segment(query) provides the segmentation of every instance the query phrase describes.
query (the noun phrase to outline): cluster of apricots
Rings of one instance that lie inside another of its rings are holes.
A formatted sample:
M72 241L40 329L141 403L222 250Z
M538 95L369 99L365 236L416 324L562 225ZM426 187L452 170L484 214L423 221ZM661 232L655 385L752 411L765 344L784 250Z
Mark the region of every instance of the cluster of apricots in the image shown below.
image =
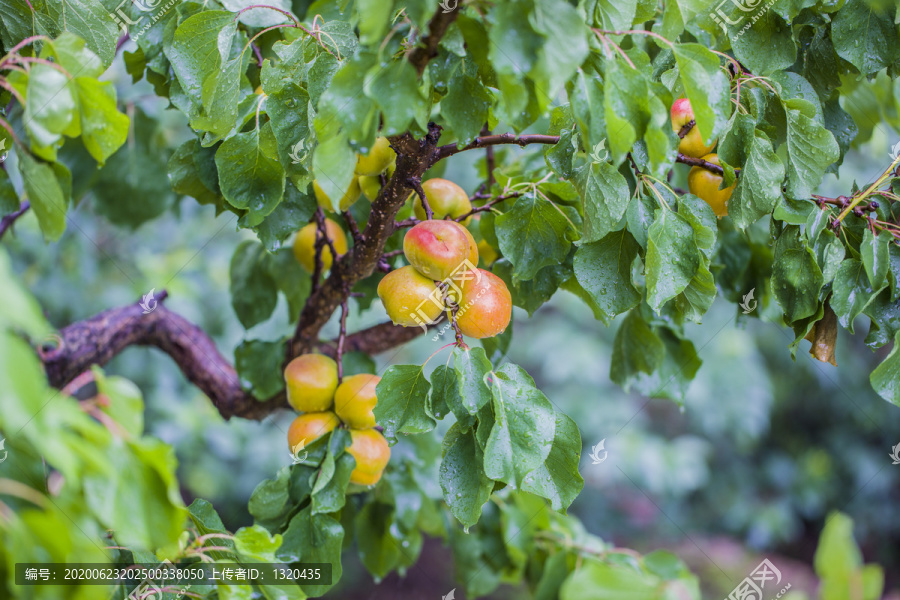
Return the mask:
M304 354L292 360L285 369L284 374L288 402L296 410L303 413L292 422L288 431L288 443L292 453L297 453L305 447L343 424L350 430L351 444L346 450L357 460L349 482L364 486L371 486L379 481L389 460L391 452L387 441L375 427L374 409L377 403L376 390L380 377L369 374L359 374L344 378L342 382L338 383L337 363L329 357L318 354Z
M422 326L436 322L444 311L456 307L455 319L461 333L469 337L482 338L492 337L504 331L509 324L512 306L510 293L504 282L491 272L478 268L479 248L473 236L466 227L452 220L436 220L445 216L461 217L472 209L460 209L457 204L436 201L443 198L443 191L459 187L446 180L429 180L423 187L434 181L439 182L426 188L426 197L436 219L421 221L408 231L403 240L404 255L410 264L388 273L378 285L377 292L390 318L395 324L407 327ZM457 199L465 198L466 204L471 206L464 192ZM434 194L434 190L441 190L441 195Z
M720 189L724 178L700 166L693 166L690 171L688 177L688 183L689 191L709 204L718 218L728 215L727 204L736 185ZM709 147L704 143L698 128L694 125L681 140L679 144L678 151L686 156L701 159L721 167L716 153L711 153L717 144L715 139ZM694 120L694 114L689 100L683 98L675 101L671 109L671 119L673 131L677 133L686 125Z

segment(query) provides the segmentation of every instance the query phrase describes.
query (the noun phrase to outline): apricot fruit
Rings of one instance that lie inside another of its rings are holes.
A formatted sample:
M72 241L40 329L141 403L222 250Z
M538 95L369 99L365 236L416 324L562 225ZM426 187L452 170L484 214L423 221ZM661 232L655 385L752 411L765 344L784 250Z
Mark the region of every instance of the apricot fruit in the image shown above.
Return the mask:
M339 205L341 211L345 211L357 201L361 193L360 184L357 177L353 177L349 187L340 200ZM317 180L313 180L313 186L314 194L316 198L318 205L327 211L334 212L333 204L331 200L320 185Z
M295 418L291 424L288 431L288 442L291 453L299 445L307 446L317 439L331 431L341 424L335 413L328 411L323 412L316 412L306 413Z
M304 354L293 359L285 368L284 374L288 402L295 410L303 412L320 412L331 408L338 382L337 365L334 360L329 357L318 354Z
M356 174L364 176L377 176L384 172L393 162L397 156L391 147L386 137L378 137L375 141L371 150L367 155L358 157L356 168Z
M434 219L443 219L448 216L455 219L471 211L472 206L468 196L464 189L452 181L440 178L433 178L422 183L422 187L429 205L433 212ZM414 210L415 216L421 220L426 219L426 214L420 198L417 193L413 192L415 199ZM462 222L467 224L471 217Z
M434 323L444 310L441 291L432 280L418 272L413 266L404 266L389 273L378 283L377 292L393 324L410 327Z
M700 166L693 166L690 171L688 177L688 186L691 193L705 201L713 210L717 217L722 218L728 214L727 204L735 188L735 184L724 189L719 189L724 178ZM721 166L716 153L703 156L703 160Z
M463 280L461 288L462 293L456 318L460 330L464 335L475 338L483 338L492 337L504 331L510 322L512 309L511 294L502 279L490 272L483 269L479 269L468 276L472 279Z
M716 145L715 139L710 146L705 145L696 123L679 143L678 151L687 156L698 158L710 153ZM675 133L679 133L683 126L695 118L689 99L683 98L675 101L671 108L671 118L672 128Z
M314 272L315 262L316 223L310 223L303 227L296 235L293 246L294 255L298 262L310 273ZM346 235L339 225L330 219L325 219L325 229L328 237L333 244L336 251L340 254L346 253L348 248ZM323 269L328 270L333 262L332 251L326 243L322 248L321 257Z
M373 410L377 403L376 386L381 379L378 375L366 374L357 374L344 379L335 392L335 412L339 418L351 428L356 429L366 429L374 427L376 423Z
M385 468L389 461L391 452L390 447L381 433L374 429L357 430L350 429L351 445L347 447L347 451L356 459L356 465L350 476L350 482L358 485L369 486L376 484L380 479Z
M404 254L409 263L417 269L420 273L433 280L442 281L455 272L471 254L470 240L475 240L464 227L453 221L426 220L417 224L408 231L404 238L403 245Z

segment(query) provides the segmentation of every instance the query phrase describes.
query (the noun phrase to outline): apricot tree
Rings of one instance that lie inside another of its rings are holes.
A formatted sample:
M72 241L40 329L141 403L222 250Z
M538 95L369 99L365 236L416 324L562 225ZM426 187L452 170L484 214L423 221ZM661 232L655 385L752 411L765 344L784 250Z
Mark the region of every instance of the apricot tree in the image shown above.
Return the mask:
M696 0L316 1L186 0L182 2L97 0L0 0L2 143L11 152L0 174L0 236L30 211L50 244L67 230L67 211L84 196L111 222L132 227L160 216L180 196L234 215L235 224L256 237L236 247L229 270L234 314L246 330L269 320L283 296L295 326L275 341L247 338L229 361L202 330L165 306L166 293L53 329L0 253L0 427L16 460L0 467L0 577L11 582L14 563L49 557L72 562L198 560L330 563L338 581L343 550L355 541L362 563L376 577L414 567L426 535L443 537L453 549L457 581L471 597L488 594L502 582L526 581L541 597L699 598L697 579L670 553L637 554L594 537L564 511L581 491L579 425L554 407L523 368L503 360L516 334L508 324L508 302L531 315L561 289L582 299L600 322L618 327L609 377L629 391L679 401L702 366L684 325L700 322L716 298L733 304L736 319L764 319L792 330L791 357L807 338L814 358L833 363L838 330L866 319L871 349L895 345L869 377L877 394L899 406L900 156L885 157L882 175L835 198L815 193L827 173L839 173L844 155L884 123L898 130L896 94L900 55L896 13L871 0L711 3ZM141 395L124 379L104 375L100 367L131 345L151 345L165 352L226 418L260 419L286 409L308 410L288 435L307 454L261 482L249 503L256 524L228 534L209 502L183 506L169 446L143 433ZM440 366L390 365L354 416L329 413L335 395L356 398L345 356L376 355L415 339L445 315L455 334ZM188 140L170 149L138 102L120 107L115 86L100 77L118 63L184 119ZM224 598L301 598L325 594L331 585L305 583L299 586L211 586L191 593ZM299 356L330 357L320 403L291 372ZM481 182L470 194L443 176L446 162L472 152ZM379 295L391 320L354 332L345 328L349 310L379 310ZM80 405L70 398L88 373L104 400ZM455 245L436 269L421 232ZM457 287L451 278L464 259L484 277ZM34 597L82 597L76 585L57 592L35 587ZM121 479L133 481L141 496L117 493ZM64 541L42 533L52 527L75 533ZM322 329L336 320L340 336L322 340ZM441 441L434 431L444 419L452 423ZM759 308L740 310L751 291ZM351 433L337 417L363 427ZM41 408L60 391L52 412Z

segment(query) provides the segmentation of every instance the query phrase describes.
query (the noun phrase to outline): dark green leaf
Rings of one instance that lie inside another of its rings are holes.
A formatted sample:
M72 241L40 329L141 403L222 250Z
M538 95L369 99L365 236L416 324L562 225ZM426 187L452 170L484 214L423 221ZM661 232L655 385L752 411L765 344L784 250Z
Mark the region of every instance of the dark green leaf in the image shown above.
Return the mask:
M424 433L432 430L436 423L427 403L430 388L430 384L426 378L421 366L413 365L396 365L389 367L376 387L378 402L374 410L377 423L384 428L385 437L392 441L397 440L397 434Z
M584 234L581 242L587 243L599 241L617 227L629 204L630 194L625 178L608 162L589 162L577 172L574 182L584 204Z
M631 271L633 262L638 253L639 246L630 233L625 229L611 233L599 241L581 246L575 254L574 263L574 273L580 284L591 296L608 319L631 309L640 302L641 294L633 285Z
M813 251L799 238L799 229L795 226L788 226L776 241L772 279L773 290L777 301L783 310L788 323L807 317L815 313L819 305L819 292L825 282Z
M542 267L563 262L571 245L566 236L572 226L571 221L562 208L540 195L529 192L516 199L512 207L502 215L496 218L496 231L501 252L513 265L512 277L524 280L532 279Z
M284 388L284 380L281 367L285 354L285 345L283 340L274 341L252 340L245 340L238 345L235 350L235 366L243 387L250 390L257 400L268 400Z
M694 230L689 221L682 216L668 209L659 209L656 214L656 219L649 229L646 262L647 302L656 312L660 312L661 308L667 301L681 293L694 277L700 267L700 254L694 236Z
M495 483L484 474L484 453L476 441L472 430L464 432L458 423L452 426L444 438L442 457L440 468L440 482L444 497L452 513L464 526L468 527L477 523L481 515L483 506L489 499Z
M266 267L267 254L264 248L257 242L245 241L237 247L231 261L230 270L232 305L238 318L246 329L264 321L270 317L277 304L277 287Z

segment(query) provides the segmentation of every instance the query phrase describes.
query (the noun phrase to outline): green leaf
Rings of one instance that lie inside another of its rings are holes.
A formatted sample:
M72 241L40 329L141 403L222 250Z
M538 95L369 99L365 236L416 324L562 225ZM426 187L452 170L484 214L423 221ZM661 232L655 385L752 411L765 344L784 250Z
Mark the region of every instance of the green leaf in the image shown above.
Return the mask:
M824 282L823 276L813 252L799 237L799 228L795 226L787 226L776 242L773 265L772 285L776 300L784 312L785 318L788 323L808 317L815 313L819 305L819 294Z
M441 419L450 412L454 414L459 425L465 430L470 429L475 423L475 419L463 405L460 395L460 386L454 368L447 365L439 365L433 372L431 378L431 409L437 419Z
M587 20L600 28L610 30L621 30L630 28L635 17L637 6L637 0L594 0L584 3L587 13Z
M560 600L610 600L614 599L643 600L660 600L664 597L659 589L660 581L658 577L644 574L637 569L627 566L604 563L594 559L587 559L579 569L573 571L562 585L559 596Z
M532 23L536 31L544 37L538 64L532 76L539 84L537 86L542 103L549 102L582 64L589 52L587 37L588 31L582 18L575 7L564 0L545 0L534 3L534 12Z
M531 280L542 267L562 262L568 253L571 244L566 235L572 226L563 209L544 197L532 192L528 192L518 198L510 209L496 219L496 232L501 252L513 265L512 277L524 280Z
M268 251L273 252L281 247L284 241L300 229L310 221L317 207L316 198L299 190L292 184L287 184L282 202L254 228L258 235L261 243L265 246Z
M648 245L646 259L647 303L658 313L666 302L681 293L691 281L700 267L700 254L694 236L694 229L686 218L668 209L658 209L655 220L648 230Z
M239 555L243 558L263 562L275 562L275 552L281 544L282 536L278 534L273 536L262 527L258 525L248 527L243 527L235 532L235 547Z
M713 52L699 44L675 44L673 50L685 90L695 116L696 124L706 144L711 144L725 128L731 113L731 91L729 82L720 66L720 60Z
M531 23L534 6L532 2L525 0L514 0L495 4L492 9L490 15L492 26L489 31L490 46L489 51L490 62L498 74L510 75L519 78L526 76L537 62L543 40L540 35L535 35Z
M215 159L219 175L219 183L223 196L235 208L249 210L245 223L250 226L257 225L276 208L281 201L285 191L285 174L278 159L277 144L270 124L266 123L262 128L235 135L223 142L216 153Z
M171 206L175 199L168 178L168 149L164 146L158 129L159 123L137 108L132 119L132 142L122 147L111 156L99 173L93 187L96 209L113 223L133 228L159 216Z
M384 436L394 443L398 434L423 433L433 430L436 422L427 404L430 386L421 366L413 365L396 365L389 367L376 387L378 402L374 410L377 423L384 428Z
M743 165L736 189L728 203L728 213L739 228L745 229L763 216L772 212L782 194L781 189L785 174L784 166L772 150L771 142L762 134L756 133L750 141L747 161Z
M303 562L310 563L330 563L332 567L332 585L301 585L304 592L311 596L316 597L323 594L340 580L342 574L341 557L344 530L340 522L330 515L324 514L311 514L312 506L307 506L293 517L283 535L282 544L275 554L278 560L285 563Z
M328 450L318 477L312 489L312 514L325 513L332 513L340 510L344 507L347 489L351 474L356 465L355 458L344 449L351 444L349 431L344 429L335 429L329 437Z
M87 45L102 61L104 66L109 66L114 59L120 29L110 16L110 12L101 0L62 0L58 2L44 4L48 13L53 16L61 28L76 35L85 41ZM73 76L79 75L73 72Z
M268 319L276 307L277 301L277 290L275 282L267 271L265 261L267 257L265 249L257 242L247 240L241 243L236 249L231 261L230 270L232 305L242 325L247 329Z
M873 235L870 229L866 228L860 248L862 259L872 289L882 289L887 282L887 277L890 271L890 246L893 236L887 231L881 231L877 237Z
M793 65L796 59L797 48L792 37L790 25L773 11L758 7L762 14L755 22L751 21L756 15L749 15L732 7L731 18L736 19L743 17L739 24L731 28L732 45L735 56L754 74L767 75L783 70ZM741 31L733 31L739 27Z
M117 110L115 88L111 82L101 82L90 78L80 77L75 80L79 104L81 135L85 147L99 164L103 165L107 159L123 145L127 137L130 119Z
M870 375L870 382L873 388L881 397L897 406L900 406L900 330L894 335L894 345L889 355L874 369Z
M289 488L291 467L284 467L278 471L276 479L266 479L259 483L252 493L248 503L248 511L254 518L256 522L261 524L271 530L281 529L292 505Z
M572 277L571 269L566 265L562 264L550 265L539 270L532 280L524 281L515 279L512 274L513 267L507 259L500 259L491 266L491 271L505 282L511 294L513 305L520 307L527 311L530 316L548 301L564 282Z
M447 84L447 94L441 101L441 113L457 138L457 144L465 145L472 141L480 132L483 126L487 121L493 98L478 76L477 67L472 60L462 60Z
M390 22L392 11L392 3L384 2L377 0L360 0L355 4L359 15L360 43L367 45L381 42L382 39Z
M453 364L459 388L459 398L462 406L469 415L475 415L486 404L491 400L492 394L484 378L491 372L492 366L483 349L478 347L464 349L456 347L453 351Z
M452 514L466 527L476 524L481 516L483 506L490 498L495 483L484 474L484 453L474 437L474 431L464 431L456 422L445 435L442 445L443 449L440 467L440 484L446 501Z
M574 272L577 280L603 312L607 320L617 315L628 311L640 302L641 294L635 287L632 281L632 264L638 253L639 247L633 236L625 229L609 234L600 241L583 245L577 250L574 260Z
M591 162L578 170L574 183L583 201L584 207L584 234L581 241L587 243L599 241L616 228L629 205L630 195L628 185L623 176L608 162Z
M366 95L374 101L382 111L383 121L382 134L389 136L401 134L408 130L413 122L426 125L431 103L420 92L417 74L410 62L403 58L392 62L386 67L380 64L371 67L365 78L364 87Z
M57 143L75 120L76 104L68 78L58 70L43 64L34 65L27 76L27 88L25 93L24 122L31 139L39 147L50 147ZM53 153L44 156L44 158L55 158Z
M56 241L61 237L66 225L66 216L71 186L71 176L63 165L56 163L51 165L32 158L28 152L18 152L19 166L23 179L24 190L29 199L44 237L48 241Z
M550 452L542 465L527 475L523 480L522 489L550 500L552 510L566 510L582 490L584 481L579 471L582 442L578 426L571 418L560 412L555 412L556 422L553 444Z
M369 572L376 578L383 578L395 568L400 560L402 551L399 541L394 538L391 529L396 526L393 519L394 513L393 507L383 502L376 501L364 505L355 518L354 525L359 551L360 560Z
M109 401L107 405L101 405L101 409L111 417L120 426L134 437L140 437L144 430L144 403L141 391L133 382L122 377L105 375L100 367L95 366L91 368L97 386L98 394L104 395Z
M784 105L787 118L787 185L786 194L793 199L809 198L822 181L826 169L840 157L840 151L837 143L831 132L809 115L803 113L799 107L803 101L799 100L788 100Z
M242 56L240 39L234 14L227 11L206 10L193 15L181 22L175 31L172 43L164 46L166 56L169 60L182 89L197 107L190 116L192 127L221 135L228 133L234 127L238 114L238 104L240 100L240 80L245 60L249 60L249 52Z
M283 340L272 341L256 340L244 340L235 349L235 366L244 388L250 390L255 398L262 401L270 399L284 388L284 380L281 366L285 353L285 345Z
M879 292L887 286L887 282L883 280L881 286L873 289L862 262L853 258L848 258L842 263L834 279L831 305L838 317L840 324L852 334L854 331L853 322L858 315L862 313Z
M900 39L894 19L886 7L878 8L862 0L849 0L835 15L831 28L831 40L838 55L852 64L864 75L868 76L895 62L899 58Z
M820 577L833 576L854 571L862 565L862 555L853 537L853 521L845 514L838 512L833 512L827 517L825 527L821 534L814 558L814 567L816 572Z
M340 210L340 200L349 188L352 180L355 176L356 155L349 145L345 134L332 133L323 137L324 132L318 130L322 119L317 117L317 133L320 139L326 140L317 146L313 159L313 168L317 182L328 197L332 202L334 212Z
M555 433L555 418L553 408L545 395L535 387L533 379L519 366L508 363L492 374L492 387L494 422L484 450L484 465L486 476L520 488L526 475L542 464L550 453Z

